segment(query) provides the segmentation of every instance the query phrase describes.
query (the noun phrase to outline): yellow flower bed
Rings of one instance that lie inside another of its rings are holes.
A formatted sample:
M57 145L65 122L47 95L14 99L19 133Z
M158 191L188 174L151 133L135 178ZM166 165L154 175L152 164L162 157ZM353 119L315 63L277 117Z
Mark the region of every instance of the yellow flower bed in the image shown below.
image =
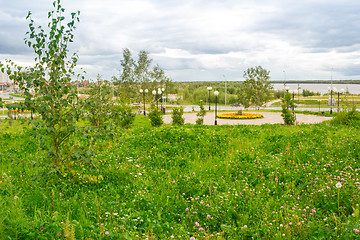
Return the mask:
M16 113L14 112L19 113L31 113L31 111L27 110L22 110L24 111L19 110L21 111L17 110L12 110L12 112Z
M259 114L249 113L242 113L242 115L240 115L236 113L225 113L221 114L217 114L218 119L219 118L230 119L250 119L263 118L263 115Z

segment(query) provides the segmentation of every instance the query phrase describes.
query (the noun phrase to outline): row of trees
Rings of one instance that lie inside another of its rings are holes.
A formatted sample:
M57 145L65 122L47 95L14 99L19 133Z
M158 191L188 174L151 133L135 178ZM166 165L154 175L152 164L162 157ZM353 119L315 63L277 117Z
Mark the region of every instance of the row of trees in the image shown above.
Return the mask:
M139 51L137 60L133 59L131 51L126 47L123 51L123 58L120 62L121 68L119 76L113 76L112 81L117 90L117 96L121 97L125 99L136 99L139 95L139 89L149 89L150 91L159 88L164 88L168 90L171 88L171 80L165 73L163 69L159 65L155 65L152 69L151 66L152 60L149 55L145 50Z
M224 82L204 82L172 83L175 85L174 92L182 96L185 103L190 104L198 103L201 101L208 102L209 94L207 87L212 86L212 88L218 90L219 92L218 100L220 104L225 104L225 90L226 92L227 104L240 103L247 108L251 106L258 107L275 97L270 80L270 72L260 66L247 69L244 73L245 81L243 82L229 82L228 81L226 91ZM215 96L210 93L210 101L215 102Z

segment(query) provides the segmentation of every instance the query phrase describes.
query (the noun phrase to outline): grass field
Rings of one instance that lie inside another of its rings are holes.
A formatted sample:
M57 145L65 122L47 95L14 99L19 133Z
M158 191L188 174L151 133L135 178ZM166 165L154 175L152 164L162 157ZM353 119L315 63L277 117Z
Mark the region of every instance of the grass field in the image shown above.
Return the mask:
M165 126L153 129L146 117L138 115L132 128L120 131L114 138L98 141L95 147L97 153L92 164L79 164L72 173L55 173L45 172L41 163L47 161L47 155L41 147L36 132L24 122L15 121L11 127L4 119L0 123L0 239L79 239L275 239L359 239L359 199L360 195L359 164L359 144L360 138L358 125L347 126L326 122L314 125L285 126L281 125L242 126L202 126L186 125L182 127Z

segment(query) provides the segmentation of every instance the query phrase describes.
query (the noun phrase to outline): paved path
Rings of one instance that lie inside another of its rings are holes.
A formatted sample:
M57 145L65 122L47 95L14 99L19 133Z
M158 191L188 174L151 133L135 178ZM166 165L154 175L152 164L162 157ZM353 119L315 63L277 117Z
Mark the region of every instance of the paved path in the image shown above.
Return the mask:
M257 119L246 119L242 120L238 119L217 119L217 125L236 125L240 124L247 125L275 124L283 124L284 122L280 112L255 112L262 114L265 118ZM297 123L309 124L318 123L323 121L332 119L332 117L325 117L313 115L296 114L296 119ZM210 112L205 115L204 120L204 125L214 125L215 119L215 112ZM197 118L195 113L184 113L185 123L195 124ZM172 121L171 115L164 115L163 118L165 123L171 123Z

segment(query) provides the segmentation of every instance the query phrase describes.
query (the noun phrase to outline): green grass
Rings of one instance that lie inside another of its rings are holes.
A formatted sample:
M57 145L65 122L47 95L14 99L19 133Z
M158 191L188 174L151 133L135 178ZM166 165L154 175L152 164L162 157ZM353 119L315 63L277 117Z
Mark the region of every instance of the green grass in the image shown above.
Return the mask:
M171 239L172 235L176 239L252 239L328 239L332 238L349 239L358 239L360 235L356 232L360 224L359 207L360 194L358 173L359 165L359 125L347 126L333 124L329 122L313 125L286 126L278 125L246 126L204 126L186 125L182 127L165 126L158 128L151 127L147 117L140 115L136 119L133 127L110 139L99 140L95 147L97 155L93 158L96 168L82 162L67 174L41 174L45 168L40 163L46 161L48 155L41 149L39 136L24 123L15 122L10 130L5 121L1 121L0 132L0 239L65 239L66 232L74 228L77 239ZM341 188L335 187L338 182L342 184Z
M11 96L15 97L24 98L24 96L20 94L8 94Z

